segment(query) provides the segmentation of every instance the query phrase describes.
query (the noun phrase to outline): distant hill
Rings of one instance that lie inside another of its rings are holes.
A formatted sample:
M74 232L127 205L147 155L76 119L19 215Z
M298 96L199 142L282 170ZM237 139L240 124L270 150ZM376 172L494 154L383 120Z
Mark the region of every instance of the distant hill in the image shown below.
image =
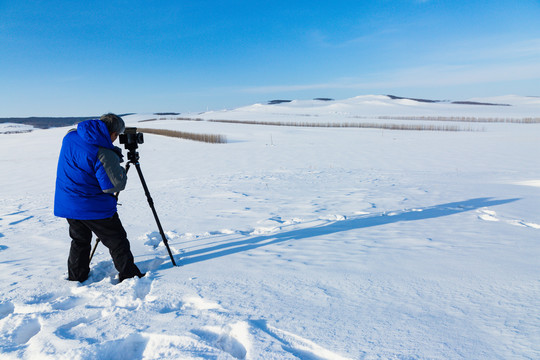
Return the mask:
M0 123L12 123L30 125L34 126L36 128L45 129L53 127L61 127L73 125L85 120L93 119L97 119L101 116L88 116L84 117L20 117L0 118ZM121 117L134 114L132 113L127 113L118 115Z
M37 128L44 129L55 127L60 127L73 125L82 121L90 119L97 118L99 117L87 116L89 117L43 117L11 118L0 118L0 123L11 123L31 125Z

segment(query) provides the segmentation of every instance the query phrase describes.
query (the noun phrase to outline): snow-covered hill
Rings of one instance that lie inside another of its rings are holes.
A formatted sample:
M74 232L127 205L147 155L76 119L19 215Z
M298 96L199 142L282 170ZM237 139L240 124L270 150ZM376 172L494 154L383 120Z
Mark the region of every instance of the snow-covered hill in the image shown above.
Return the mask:
M131 172L128 187L120 196L120 217L126 227L138 265L148 276L119 283L107 250L101 244L93 261L90 279L82 285L65 281L69 240L66 221L52 216L56 163L61 141L68 127L0 135L1 194L0 227L0 358L5 359L483 359L540 358L540 262L540 186L539 151L540 123L460 123L484 130L469 132L415 131L345 128L312 128L178 120L184 118L303 122L348 122L353 121L416 122L405 117L539 118L540 98L510 96L469 101L510 105L469 105L446 102L428 103L382 96L363 96L351 99L331 101L296 101L274 105L260 104L233 110L174 116L139 114L126 117L127 125L227 135L228 144L208 144L148 134L139 149L144 174L179 267L173 268L160 238L137 175Z
M394 96L378 95L365 95L348 99L327 101L313 100L295 100L274 105L264 104L256 104L232 110L216 111L203 114L203 118L230 116L236 117L265 114L277 117L281 115L289 116L294 115L298 116L344 119L358 117L401 116L438 116L455 117L459 116L478 117L539 117L538 110L540 106L540 97L525 97L512 95L496 97L467 99L463 101L447 101L399 98Z

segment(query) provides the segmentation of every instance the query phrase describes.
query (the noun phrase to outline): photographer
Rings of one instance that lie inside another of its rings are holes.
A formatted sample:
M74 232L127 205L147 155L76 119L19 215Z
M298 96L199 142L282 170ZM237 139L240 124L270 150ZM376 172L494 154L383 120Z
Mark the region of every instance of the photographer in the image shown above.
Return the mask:
M66 218L69 224L69 233L72 240L68 261L68 280L83 282L88 278L92 235L93 232L109 250L115 266L119 273L119 281L137 276L144 276L135 264L127 236L117 213L117 200L114 194L124 189L127 181L126 170L121 167L122 157L121 149L112 144L125 129L124 121L118 116L110 113L104 115L98 120L89 120L79 123L76 130L72 130L64 137L58 163L54 207L54 215Z

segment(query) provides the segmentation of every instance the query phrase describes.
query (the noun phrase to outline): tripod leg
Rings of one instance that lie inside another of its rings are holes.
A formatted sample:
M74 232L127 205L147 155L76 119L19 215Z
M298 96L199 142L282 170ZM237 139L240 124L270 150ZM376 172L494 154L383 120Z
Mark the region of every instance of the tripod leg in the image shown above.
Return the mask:
M153 200L151 197L150 193L143 176L142 171L138 162L136 162L135 165L144 190L150 207L154 216L157 225L160 233L162 237L164 245L165 245L171 260L173 266L177 266L169 246L168 241L165 235L154 206Z
M89 261L90 263L92 259L99 243L100 241L99 237L98 239L97 237L96 242L91 253Z

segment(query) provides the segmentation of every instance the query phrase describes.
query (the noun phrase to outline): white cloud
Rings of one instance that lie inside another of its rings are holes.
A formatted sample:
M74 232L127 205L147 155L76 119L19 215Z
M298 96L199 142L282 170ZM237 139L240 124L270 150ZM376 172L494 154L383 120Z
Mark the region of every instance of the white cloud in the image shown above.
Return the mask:
M376 73L365 74L323 83L316 83L294 84L250 87L242 89L241 92L254 93L269 93L288 92L323 89L362 89L416 87L430 87L498 83L502 82L527 81L540 83L540 39L531 39L510 43L500 43L495 45L491 42L483 46L472 47L472 43L464 45L461 49L454 49L448 50L448 59L452 53L454 55L448 63L443 62L444 54L439 54L436 61L407 68L382 70Z
M240 92L253 93L272 93L324 89L359 89L382 88L421 87L448 86L478 84L524 80L531 80L540 81L540 63L532 64L497 65L481 66L429 66L410 68L370 75L363 79L341 79L334 82L322 83L263 86L243 88Z

